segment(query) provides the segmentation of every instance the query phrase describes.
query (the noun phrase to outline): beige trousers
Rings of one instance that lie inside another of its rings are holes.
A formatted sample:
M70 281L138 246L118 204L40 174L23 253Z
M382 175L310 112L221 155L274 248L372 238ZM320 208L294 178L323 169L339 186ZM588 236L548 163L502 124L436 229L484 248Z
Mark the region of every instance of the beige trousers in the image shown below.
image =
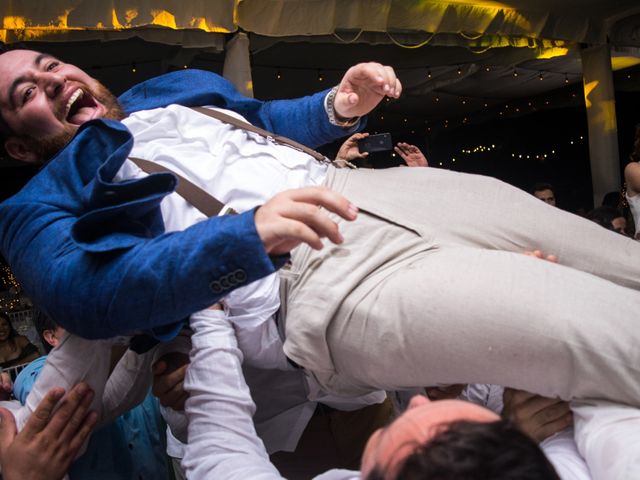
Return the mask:
M283 274L286 315L286 353L291 359L310 370L328 391L342 395L361 394L376 389L391 390L442 383L489 383L509 386L553 397L604 399L639 406L640 394L640 243L546 204L524 192L492 178L434 169L401 168L379 171L331 169L326 182L361 208L357 222L340 222L346 243L316 251L302 246L293 253L293 269ZM540 249L559 256L559 265L522 255L524 250Z

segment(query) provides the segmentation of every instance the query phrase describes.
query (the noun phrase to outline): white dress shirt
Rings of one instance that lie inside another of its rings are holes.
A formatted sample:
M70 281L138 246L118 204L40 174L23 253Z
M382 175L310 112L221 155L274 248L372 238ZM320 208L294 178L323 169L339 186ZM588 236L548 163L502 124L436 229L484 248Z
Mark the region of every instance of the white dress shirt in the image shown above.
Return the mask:
M585 461L580 454L575 441L573 428L568 428L541 441L540 446L562 480L588 480L592 478ZM462 395L466 400L485 406L500 415L504 407L503 400L504 388L498 385L482 384L472 384L467 386Z
M286 146L277 144L261 136L235 127L182 106L171 105L165 108L136 112L122 121L134 135L134 145L131 156L157 162L177 172L237 211L242 212L260 205L280 191L305 186L322 184L328 167L306 154ZM243 353L246 379L258 408L255 419L256 427L269 453L294 450L319 401L342 410L352 410L383 401L386 394L381 391L358 397L345 398L326 395L312 378L299 369L292 369L283 353L282 342L273 318L280 305L278 274L273 274L229 293L223 301L228 320L233 324L240 349ZM162 200L161 209L166 232L181 231L207 217L174 192ZM148 175L130 161L126 161L115 177L116 182ZM238 113L220 109L225 113L243 119Z
M191 315L192 339L191 363L187 371L184 385L189 394L186 404L186 411L189 418L189 440L182 463L190 480L201 480L218 478L228 480L238 479L269 480L282 478L276 469L270 462L262 441L256 435L252 419L255 408L247 386L241 374L242 354L238 348L233 329L221 311L207 310ZM342 470L335 470L316 478L327 480L354 480L359 478L359 473Z

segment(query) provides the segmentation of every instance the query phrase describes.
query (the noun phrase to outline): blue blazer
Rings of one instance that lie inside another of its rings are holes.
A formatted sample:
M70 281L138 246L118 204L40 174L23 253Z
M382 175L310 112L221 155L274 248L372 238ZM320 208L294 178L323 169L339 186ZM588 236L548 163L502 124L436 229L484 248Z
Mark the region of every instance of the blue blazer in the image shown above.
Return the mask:
M50 161L19 193L0 204L0 248L29 297L67 330L87 338L102 338L142 331L149 332L161 339L171 338L189 315L216 302L230 291L274 272L286 261L286 257L272 258L266 254L255 228L252 211L234 216L212 218L179 232L165 233L159 205L164 196L174 191L177 182L173 175L165 173L150 175L146 178L116 183L112 180L132 149L133 137L121 122L100 119L82 125L71 142ZM139 84L119 98L127 113L176 103L188 106L215 105L239 112L254 124L313 147L332 141L352 132L329 124L323 103L326 91L302 99L264 102L242 96L222 77L206 71L186 70L164 75Z

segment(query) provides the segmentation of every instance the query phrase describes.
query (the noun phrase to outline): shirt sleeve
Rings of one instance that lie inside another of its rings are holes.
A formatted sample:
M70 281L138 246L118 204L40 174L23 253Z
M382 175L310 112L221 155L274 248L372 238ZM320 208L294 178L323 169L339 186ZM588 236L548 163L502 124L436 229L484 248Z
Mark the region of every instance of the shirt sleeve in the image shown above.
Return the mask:
M189 439L183 462L188 478L199 479L209 478L269 480L282 478L270 462L263 443L256 434L252 419L255 407L241 371L242 355L237 346L233 329L221 311L206 310L191 315L192 339L191 363L185 379L185 387L190 396L186 403L186 412L189 419L188 435Z
M279 289L279 279L277 274L273 274L231 292L223 301L228 320L232 323L236 334L238 345L244 357L244 364L255 368L287 370L291 368L283 351L283 344L275 322L274 317L280 306Z

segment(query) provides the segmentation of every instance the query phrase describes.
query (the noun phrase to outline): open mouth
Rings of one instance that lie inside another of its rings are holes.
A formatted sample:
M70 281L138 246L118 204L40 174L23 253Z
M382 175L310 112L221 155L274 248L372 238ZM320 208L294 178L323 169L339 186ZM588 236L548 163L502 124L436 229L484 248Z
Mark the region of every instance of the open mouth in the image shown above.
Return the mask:
M77 89L69 99L66 106L66 120L70 123L76 125L80 125L90 120L95 116L98 105L91 94L85 92L81 89Z

